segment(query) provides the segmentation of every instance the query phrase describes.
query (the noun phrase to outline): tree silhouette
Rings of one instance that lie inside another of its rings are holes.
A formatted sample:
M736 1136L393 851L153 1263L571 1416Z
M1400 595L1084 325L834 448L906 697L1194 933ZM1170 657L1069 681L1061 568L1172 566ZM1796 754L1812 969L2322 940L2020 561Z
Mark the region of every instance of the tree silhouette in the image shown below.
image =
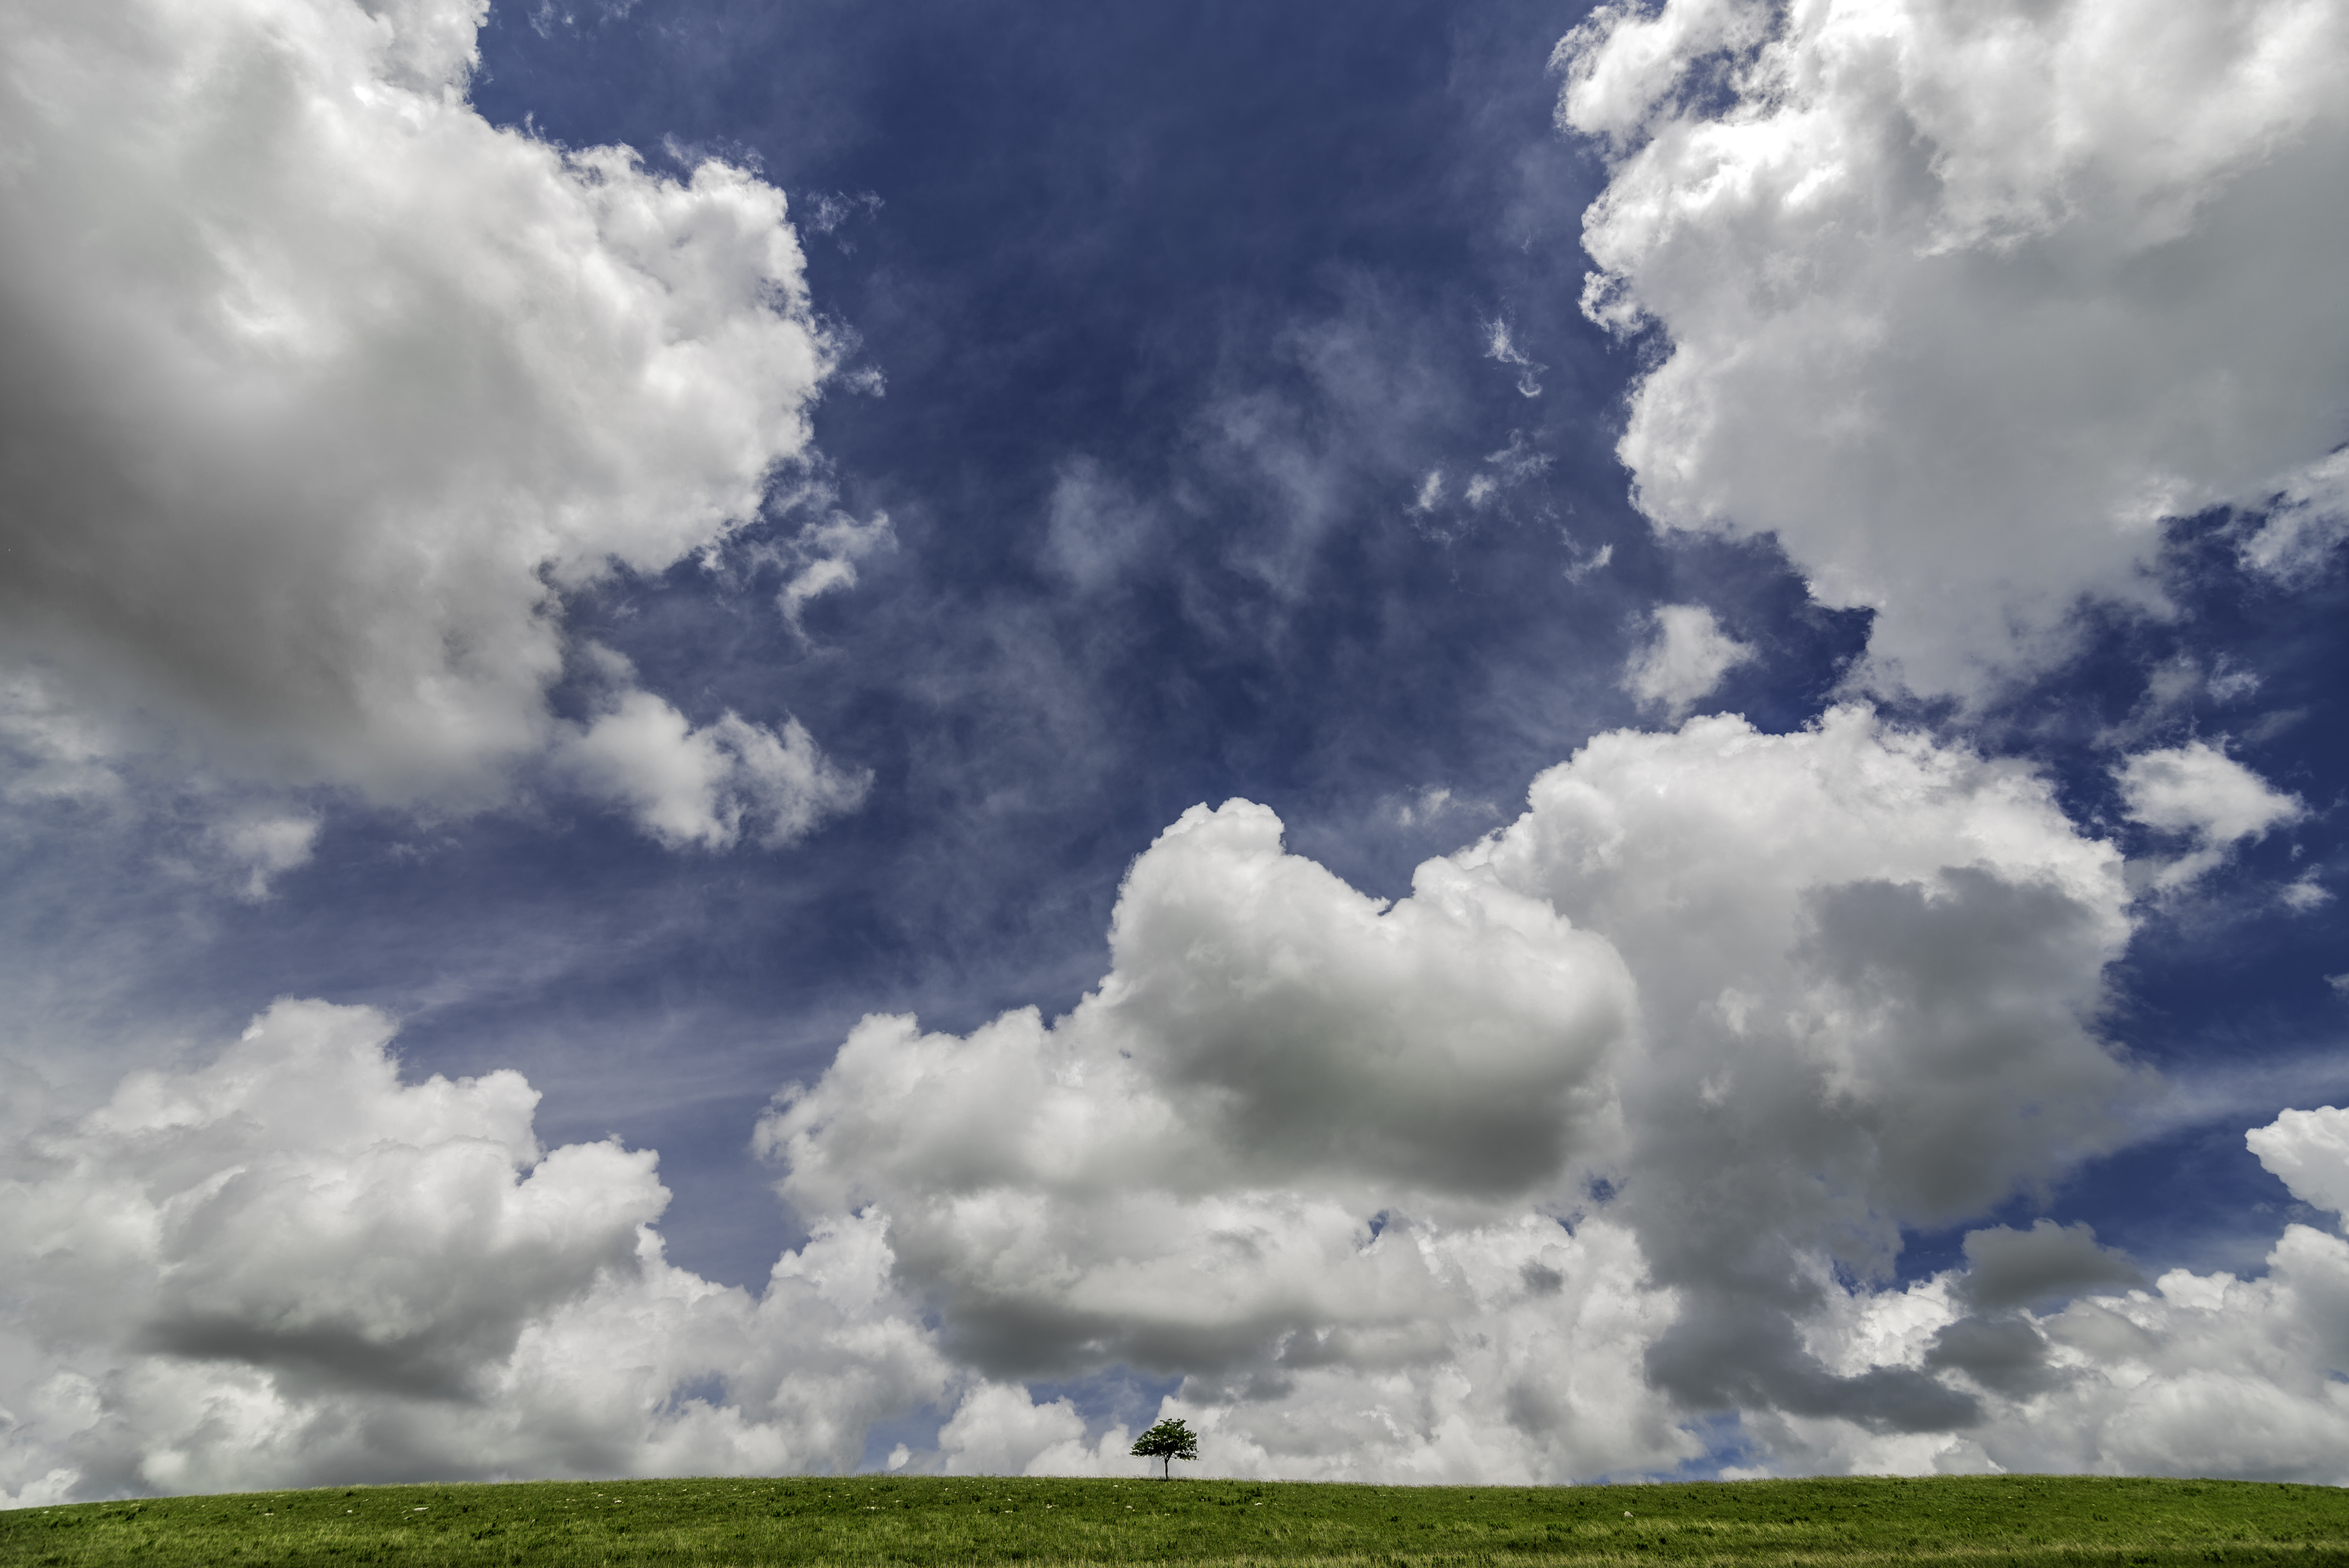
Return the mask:
M1160 1421L1135 1439L1131 1450L1132 1456L1163 1459L1165 1463L1165 1479L1171 1479L1172 1459L1196 1460L1196 1438L1180 1418L1167 1418Z

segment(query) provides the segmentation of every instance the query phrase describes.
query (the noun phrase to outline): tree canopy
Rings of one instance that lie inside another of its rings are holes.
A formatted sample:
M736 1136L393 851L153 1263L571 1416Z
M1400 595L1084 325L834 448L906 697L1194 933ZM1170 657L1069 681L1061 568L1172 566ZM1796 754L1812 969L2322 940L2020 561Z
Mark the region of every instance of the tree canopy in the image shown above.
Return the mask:
M1167 1418L1160 1421L1135 1439L1131 1451L1133 1456L1162 1459L1165 1464L1165 1477L1171 1480L1171 1464L1174 1459L1195 1460L1197 1457L1196 1437L1180 1418Z

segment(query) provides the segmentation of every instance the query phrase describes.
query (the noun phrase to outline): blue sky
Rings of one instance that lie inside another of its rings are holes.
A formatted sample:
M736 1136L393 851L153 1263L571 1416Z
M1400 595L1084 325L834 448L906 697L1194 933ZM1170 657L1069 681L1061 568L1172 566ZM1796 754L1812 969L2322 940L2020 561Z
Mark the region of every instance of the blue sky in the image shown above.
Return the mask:
M2349 304L2335 266L2349 126L2325 84L2349 37L2328 7L1830 5L1028 7L262 1L236 9L31 5L2 49L0 131L19 150L0 290L9 565L0 571L0 1030L14 1264L0 1331L0 1490L14 1501L418 1477L892 1469L1124 1472L1131 1429L1180 1413L1227 1473L1482 1481L1692 1473L2035 1469L2349 1478L2334 1291L2349 1282L2337 805Z

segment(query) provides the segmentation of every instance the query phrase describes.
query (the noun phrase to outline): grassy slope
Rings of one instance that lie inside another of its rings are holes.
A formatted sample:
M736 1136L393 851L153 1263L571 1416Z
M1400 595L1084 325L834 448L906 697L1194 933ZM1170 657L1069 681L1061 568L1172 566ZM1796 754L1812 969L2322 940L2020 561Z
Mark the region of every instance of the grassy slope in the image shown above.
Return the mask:
M1699 1562L1857 1563L1921 1561L2168 1563L2272 1561L2349 1563L2349 1490L2246 1483L2026 1477L1808 1480L1598 1488L1412 1488L1197 1480L1143 1481L862 1477L338 1489L0 1511L0 1565L86 1566L440 1565L695 1564L1167 1563L1330 1565Z

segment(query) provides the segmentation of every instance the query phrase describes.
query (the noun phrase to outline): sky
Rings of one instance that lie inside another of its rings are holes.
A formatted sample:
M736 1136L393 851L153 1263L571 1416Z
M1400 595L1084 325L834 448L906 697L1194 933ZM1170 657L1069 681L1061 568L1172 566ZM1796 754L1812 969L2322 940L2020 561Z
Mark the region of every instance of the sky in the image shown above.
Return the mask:
M847 1471L1141 1475L1133 1435L1165 1416L1200 1432L1200 1475L1483 1484L1829 1473L2061 1471L2349 1481L2349 13L2329 0L1374 0L1057 8L990 0L0 0L0 1505L365 1481Z

